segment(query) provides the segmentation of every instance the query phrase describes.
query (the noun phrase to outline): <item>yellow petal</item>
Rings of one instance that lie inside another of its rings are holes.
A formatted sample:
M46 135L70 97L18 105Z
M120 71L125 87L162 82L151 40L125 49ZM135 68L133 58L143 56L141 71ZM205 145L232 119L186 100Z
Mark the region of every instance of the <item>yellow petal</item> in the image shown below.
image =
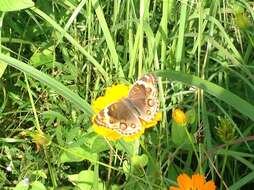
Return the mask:
M205 180L204 176L203 176L199 174L196 174L192 175L192 186L198 188L196 189L201 189L204 185L205 184Z
M182 189L175 187L170 187L170 189L168 190L182 190Z
M215 190L216 188L215 183L214 182L210 180L211 181L208 181L205 185L205 186L204 190Z
M172 117L174 121L175 122L177 123L175 124L184 125L187 123L187 117L185 113L180 109L176 108L178 109L174 109L172 113Z
M216 187L213 181L211 180L207 182L206 181L204 176L199 174L195 174L190 178L187 174L183 173L177 177L178 186L180 187L176 188L178 187L170 187L170 189L168 190L215 190L216 188Z
M180 188L184 189L188 189L191 188L192 182L191 178L186 174L184 173L182 174L177 177L177 181Z
M121 135L113 130L109 129L104 127L98 126L94 124L92 127L94 128L95 132L109 139L110 140L117 140L121 138Z

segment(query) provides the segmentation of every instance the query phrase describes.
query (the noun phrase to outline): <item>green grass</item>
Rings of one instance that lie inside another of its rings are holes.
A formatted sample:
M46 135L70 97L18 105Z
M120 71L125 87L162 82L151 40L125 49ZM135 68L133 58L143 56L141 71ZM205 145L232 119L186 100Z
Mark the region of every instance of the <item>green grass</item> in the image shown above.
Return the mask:
M253 59L254 37L254 24L253 2L246 0L179 1L171 0L136 1L70 0L57 1L38 0L34 3L30 0L15 1L1 0L0 5L0 105L0 189L33 190L55 189L64 190L73 189L77 190L160 189L165 190L173 185L177 185L176 178L181 173L193 174L199 172L215 182L217 189L252 189L254 172L253 158L254 108L254 63ZM104 94L106 88L119 83L133 84L143 73L155 73L159 78L158 83L160 107L163 117L159 124L146 130L144 135L134 142L110 141L93 131L91 119L94 113L91 105L93 100ZM188 117L187 129L176 125L171 116L173 108L180 108L185 111Z

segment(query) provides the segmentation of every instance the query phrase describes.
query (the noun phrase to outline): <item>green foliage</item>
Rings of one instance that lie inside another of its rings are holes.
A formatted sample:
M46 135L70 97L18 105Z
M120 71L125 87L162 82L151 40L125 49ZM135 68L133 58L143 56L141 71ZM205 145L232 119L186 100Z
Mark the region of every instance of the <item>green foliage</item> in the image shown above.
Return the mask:
M172 185L177 185L176 178L181 173L193 174L199 172L215 182L217 189L252 189L254 172L253 140L254 124L254 80L253 73L254 23L253 3L247 0L211 1L177 1L173 0L153 1L141 1L66 0L62 1L40 0L0 0L0 133L0 189L31 190L55 189L60 190L98 190L167 189ZM91 126L94 111L91 105L93 100L103 94L106 88L114 84L122 83L131 84L143 74L151 72L160 77L158 81L160 109L164 118L157 126L147 129L140 139L131 142L119 141L111 141L97 134ZM172 120L171 110L178 107L188 110L186 114L188 121L185 126L180 126Z
M65 149L63 153L60 157L59 159L59 163L72 162L79 162L83 160L87 160L96 161L97 155L91 153L92 151L88 149L73 145L68 148Z
M172 137L171 135L172 139L173 143L174 143L179 146L183 144L188 143L188 137L186 133L186 129L184 129L188 126L184 126L174 123L176 122L173 122L171 128L172 126L172 132L171 130Z
M42 183L38 181L34 181L31 185L31 188L29 189L34 190L46 190L46 188Z
M11 0L13 1L5 0L1 0L0 3L0 11L5 12L11 11L15 11L28 8L34 6L34 4L32 0Z
M71 182L76 184L76 188L75 189L79 190L94 189L95 187L93 186L94 182L95 181L99 180L97 179L95 179L94 172L95 171L89 170L85 170L83 171L82 171L78 174L68 176L68 177ZM103 184L100 180L99 181L98 185L96 189L101 190L105 190L105 186Z
M1 78L7 66L8 65L4 62L0 62L0 78Z
M143 176L144 174L144 168L148 163L148 159L147 155L144 154L140 155L136 155L131 157L130 162L129 164L128 161L124 161L123 164L123 170L125 173L127 177L131 175Z
M189 124L194 124L197 118L196 117L196 113L194 109L191 109L186 112L187 120Z

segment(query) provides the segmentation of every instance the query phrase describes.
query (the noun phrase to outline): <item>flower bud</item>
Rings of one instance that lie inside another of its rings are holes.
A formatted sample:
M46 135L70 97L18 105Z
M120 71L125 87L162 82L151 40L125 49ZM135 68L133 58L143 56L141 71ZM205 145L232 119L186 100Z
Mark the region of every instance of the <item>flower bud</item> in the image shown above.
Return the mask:
M244 30L248 29L249 25L250 27L250 22L248 16L244 13L236 13L235 16L235 22L238 27L242 30Z
M231 141L235 139L235 129L233 125L232 124L229 119L225 118L218 117L219 123L218 122L218 127L216 128L217 130L217 134L224 143L230 142Z
M33 142L39 145L49 145L51 142L50 138L44 133L40 132L36 132L32 134L32 138Z
M172 118L175 123L179 125L186 125L187 123L187 117L186 115L181 109L177 108L173 110L172 114Z

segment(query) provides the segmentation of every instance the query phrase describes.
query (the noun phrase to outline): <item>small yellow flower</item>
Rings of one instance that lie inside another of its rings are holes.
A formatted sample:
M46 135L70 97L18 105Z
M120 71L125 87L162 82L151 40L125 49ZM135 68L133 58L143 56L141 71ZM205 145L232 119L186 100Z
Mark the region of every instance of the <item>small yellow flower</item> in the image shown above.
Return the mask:
M114 85L111 87L107 88L104 96L99 97L91 103L95 113L92 120L93 121L97 114L106 107L115 102L127 97L130 89L132 85L117 84L119 85ZM128 136L124 136L117 132L111 129L104 127L98 125L93 122L92 126L97 133L109 139L110 140L117 140L122 138L126 141L132 141L140 137L144 132L145 128L148 128L153 126L157 124L157 122L161 120L162 115L160 111L154 118L154 119L149 122L144 122L146 121L141 120L142 126L142 128L140 132L136 134Z
M48 145L52 142L51 141L50 137L45 134L46 133L38 132L33 132L35 133L31 134L32 138L32 141L37 144L40 145Z
M32 133L31 134L32 140L35 144L36 153L40 151L40 147L41 145L45 145L47 146L51 144L51 140L49 136L42 132L37 132L39 131Z
M178 187L170 187L169 190L215 190L216 188L215 183L211 180L207 182L206 183L205 177L199 174L195 174L190 178L187 174L183 173L177 177Z
M187 117L186 115L181 109L177 108L173 110L172 115L173 120L176 124L181 125L186 125L187 123Z

